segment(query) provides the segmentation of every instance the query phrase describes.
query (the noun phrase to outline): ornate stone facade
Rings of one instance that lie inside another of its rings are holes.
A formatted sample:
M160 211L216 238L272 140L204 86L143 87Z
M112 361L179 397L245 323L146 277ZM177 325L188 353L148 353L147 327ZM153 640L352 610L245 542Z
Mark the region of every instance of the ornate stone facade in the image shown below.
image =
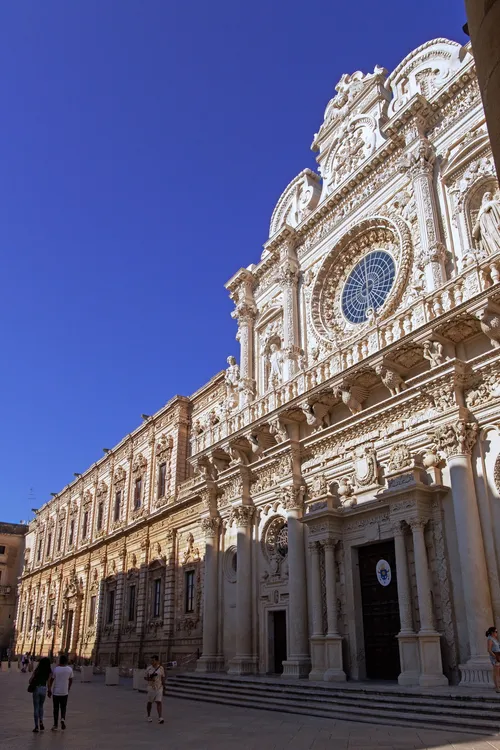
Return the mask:
M500 267L498 191L470 49L440 38L415 49L390 75L382 68L341 77L312 146L318 153L319 175L307 169L292 180L277 203L260 262L239 271L226 285L234 304L240 355L227 357L227 367L190 398L176 398L39 510L28 535L29 555L21 582L17 622L17 650L33 649L32 612L40 613L43 632L37 650L66 650L102 664L138 665L151 652L191 662L199 649L198 670L245 674L257 672L325 680L391 676L402 684L443 685L450 680L470 684L490 680L484 632L500 614L499 529L500 381ZM388 618L384 636L369 625L374 608Z

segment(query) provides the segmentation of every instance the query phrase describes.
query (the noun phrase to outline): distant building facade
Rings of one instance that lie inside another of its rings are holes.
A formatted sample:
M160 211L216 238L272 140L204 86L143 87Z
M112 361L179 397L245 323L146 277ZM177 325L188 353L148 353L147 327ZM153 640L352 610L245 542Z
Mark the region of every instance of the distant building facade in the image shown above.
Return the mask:
M190 398L176 397L40 509L29 530L17 617L17 651L63 651L101 663L135 666L157 651L164 659L197 660L197 670L276 674L320 680L394 679L405 685L479 684L491 680L484 631L500 618L500 285L500 198L471 52L453 42L438 38L414 50L390 75L382 68L341 77L313 142L320 173L305 169L288 185L272 213L270 235L259 262L241 270L226 284L235 306L240 356Z
M19 578L23 570L25 537L28 531L28 526L23 524L16 524L0 522L0 656L3 657L7 655L8 650L14 651L15 631L14 627L16 612L17 593Z

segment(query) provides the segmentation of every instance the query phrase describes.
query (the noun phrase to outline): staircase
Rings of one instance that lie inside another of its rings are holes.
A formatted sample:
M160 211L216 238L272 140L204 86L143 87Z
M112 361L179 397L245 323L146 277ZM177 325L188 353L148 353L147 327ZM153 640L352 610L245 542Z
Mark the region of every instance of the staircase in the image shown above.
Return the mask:
M421 689L392 686L346 683L344 688L330 683L310 683L306 681L287 681L276 678L214 676L180 673L168 677L166 695L171 697L326 718L338 720L458 731L489 735L500 733L500 699L493 690L482 693L466 693L457 688L440 688L425 692Z

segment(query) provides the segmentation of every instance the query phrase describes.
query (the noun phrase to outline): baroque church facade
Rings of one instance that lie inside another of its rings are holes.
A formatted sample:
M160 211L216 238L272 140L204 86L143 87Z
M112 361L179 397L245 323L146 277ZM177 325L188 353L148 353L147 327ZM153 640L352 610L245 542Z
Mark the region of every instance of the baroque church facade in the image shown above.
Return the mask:
M59 652L102 665L140 666L152 652L205 672L280 674L326 681L393 679L404 685L477 684L491 681L484 631L500 618L500 197L470 47L437 38L412 51L391 74L382 68L342 76L311 146L317 154L318 173L306 168L285 189L272 214L269 236L259 261L237 272L226 285L233 302L240 356L190 398L176 397L38 510L27 535L25 567L20 581L16 627L16 651Z

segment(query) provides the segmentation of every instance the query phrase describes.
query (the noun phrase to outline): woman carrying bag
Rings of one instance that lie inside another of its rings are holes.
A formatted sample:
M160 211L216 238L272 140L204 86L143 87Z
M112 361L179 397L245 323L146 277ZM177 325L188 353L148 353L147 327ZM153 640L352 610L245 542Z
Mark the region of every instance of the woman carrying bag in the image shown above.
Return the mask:
M30 679L27 691L32 693L33 701L35 727L32 732L37 733L44 730L43 717L43 712L44 704L47 692L47 683L51 674L51 663L48 657L41 658L39 663Z

